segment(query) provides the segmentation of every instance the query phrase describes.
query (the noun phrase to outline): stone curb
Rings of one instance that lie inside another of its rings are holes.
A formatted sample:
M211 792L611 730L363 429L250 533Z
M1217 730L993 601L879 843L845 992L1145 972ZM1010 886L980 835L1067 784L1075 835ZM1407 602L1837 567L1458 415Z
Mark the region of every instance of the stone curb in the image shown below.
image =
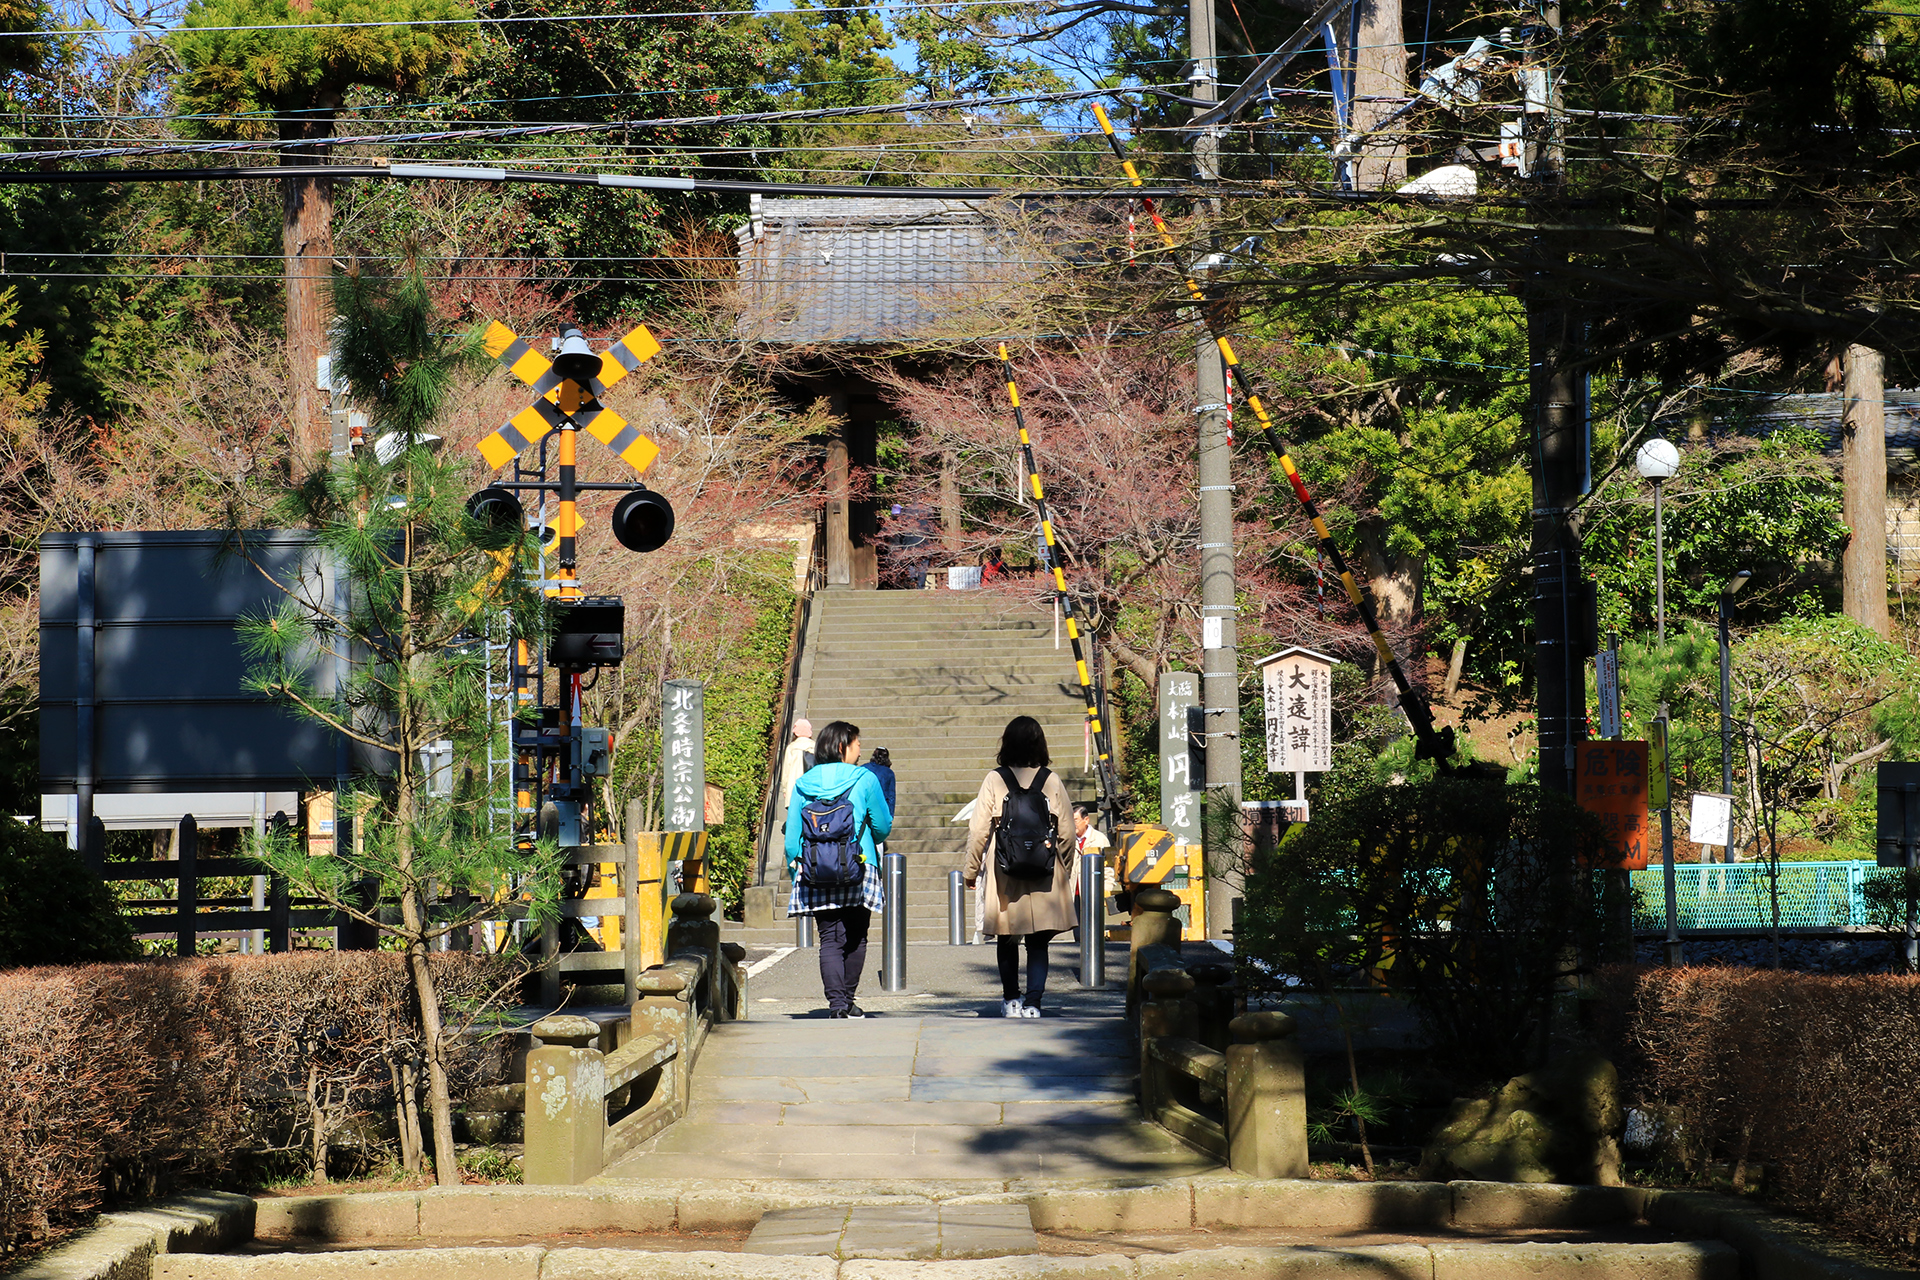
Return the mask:
M1625 1244L1468 1244L1204 1249L1129 1258L1121 1255L1039 1256L925 1262L768 1256L713 1252L658 1253L592 1248L456 1248L323 1254L233 1255L164 1255L154 1258L152 1280L1134 1280L1542 1280L1740 1280L1740 1255L1724 1242Z
M156 1256L217 1251L253 1239L255 1231L255 1201L247 1196L215 1191L196 1191L163 1200L136 1210L102 1215L93 1229L6 1274L9 1280L148 1280Z
M1651 1191L1647 1193L1646 1218L1652 1224L1677 1233L1721 1240L1735 1247L1745 1260L1747 1280L1896 1280L1899 1276L1912 1280L1913 1271L1884 1267L1835 1255L1829 1243L1797 1222L1773 1215L1749 1203L1709 1192Z

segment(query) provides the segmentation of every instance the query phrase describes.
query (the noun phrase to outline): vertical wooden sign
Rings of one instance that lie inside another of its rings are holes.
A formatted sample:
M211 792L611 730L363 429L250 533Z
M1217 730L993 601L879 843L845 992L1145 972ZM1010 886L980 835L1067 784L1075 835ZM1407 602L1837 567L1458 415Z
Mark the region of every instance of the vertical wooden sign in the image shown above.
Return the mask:
M1189 710L1199 706L1200 677L1185 672L1164 672L1160 680L1161 826L1173 835L1178 844L1200 844L1202 839L1200 802L1205 778L1194 776L1189 725Z
M667 680L662 689L662 767L664 783L663 829L667 831L703 831L705 827L704 722L703 686L699 681Z
M1331 668L1338 659L1296 646L1259 660L1263 683L1268 772L1325 772L1331 769L1333 751Z

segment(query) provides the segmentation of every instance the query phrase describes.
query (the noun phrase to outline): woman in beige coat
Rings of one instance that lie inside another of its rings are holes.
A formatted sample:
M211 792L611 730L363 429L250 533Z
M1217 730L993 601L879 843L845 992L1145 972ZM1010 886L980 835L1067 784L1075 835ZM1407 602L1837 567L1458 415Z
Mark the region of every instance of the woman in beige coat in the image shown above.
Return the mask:
M1075 840L1071 802L1062 780L1047 768L1050 759L1042 726L1031 716L1019 716L1006 725L997 759L999 768L987 774L975 803L970 823L965 877L970 889L984 872L986 913L981 928L995 935L1006 1017L1040 1017L1048 970L1048 945L1055 934L1075 927L1071 863ZM994 839L1010 790L1002 770L1010 771L1020 789L1039 789L1055 826L1053 874L1048 880L1003 879L996 867ZM1019 981L1020 948L1025 943L1028 981L1023 999Z

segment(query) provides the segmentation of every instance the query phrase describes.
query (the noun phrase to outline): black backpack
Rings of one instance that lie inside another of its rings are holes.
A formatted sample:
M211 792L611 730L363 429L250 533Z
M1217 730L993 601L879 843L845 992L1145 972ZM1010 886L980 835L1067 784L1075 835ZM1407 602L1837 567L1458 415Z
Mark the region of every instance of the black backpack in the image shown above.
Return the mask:
M808 799L800 811L801 837L800 881L818 887L842 887L860 884L864 878L865 866L860 841L860 829L855 820L850 787L837 797Z
M1038 769L1029 787L1021 788L1011 768L1002 767L996 770L1009 790L995 827L995 867L999 878L1029 881L1052 881L1056 856L1057 825L1042 791L1050 772L1044 766Z

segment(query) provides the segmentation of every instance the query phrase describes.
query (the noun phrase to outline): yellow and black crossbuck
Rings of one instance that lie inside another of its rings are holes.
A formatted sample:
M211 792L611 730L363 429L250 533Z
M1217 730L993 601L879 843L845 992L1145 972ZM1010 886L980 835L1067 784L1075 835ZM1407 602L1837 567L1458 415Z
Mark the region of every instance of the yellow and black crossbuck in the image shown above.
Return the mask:
M658 454L658 446L599 401L608 389L663 349L644 325L637 327L604 352L603 374L581 386L557 372L552 362L505 325L493 321L484 335L485 350L535 391L536 400L477 445L489 467L498 470L559 426L567 415L643 475Z

